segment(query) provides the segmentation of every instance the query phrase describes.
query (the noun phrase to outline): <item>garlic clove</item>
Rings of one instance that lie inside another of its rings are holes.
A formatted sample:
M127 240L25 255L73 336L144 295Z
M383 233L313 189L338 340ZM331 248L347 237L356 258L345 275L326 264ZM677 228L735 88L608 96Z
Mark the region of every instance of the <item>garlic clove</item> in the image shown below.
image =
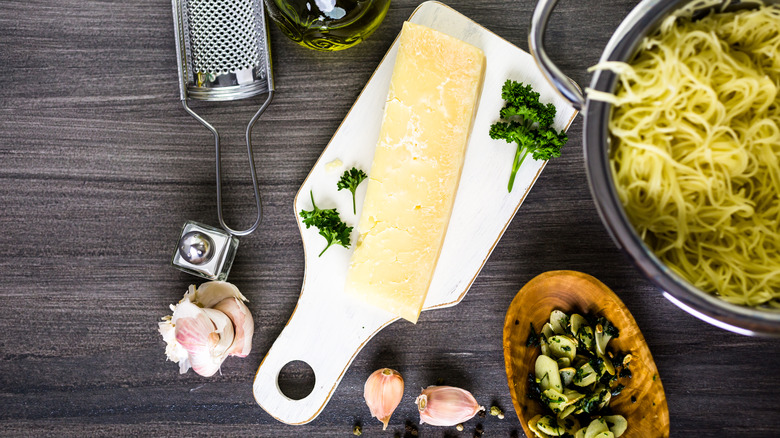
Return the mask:
M368 378L364 386L364 398L370 410L371 414L383 423L383 430L386 430L390 417L399 404L403 396L404 386L404 381L401 375L397 371L387 368L383 368L372 373Z
M209 353L215 341L213 335L214 325L208 317L202 318L180 318L175 326L176 340L188 353L186 367L191 366L196 373L206 377L213 375L218 371L222 361L216 359ZM180 372L182 366L180 362ZM185 373L187 368L184 368Z
M421 395L417 397L416 402L420 415L420 424L426 423L436 426L453 426L466 421L485 408L479 405L471 393L467 391L456 387L446 386L430 386L422 391Z
M244 302L248 301L246 297L242 294L236 286L230 283L222 281L211 281L202 284L196 288L191 285L188 294L190 294L194 303L205 308L213 308L218 303L227 298L236 298Z
M174 311L172 316L164 318L160 325L160 331L167 343L166 352L169 359L180 364L180 373L185 373L191 366L196 373L207 377L216 373L227 355L227 351L234 340L233 324L225 314L217 310L201 308L191 301L191 296L189 292L176 306L172 306Z
M211 281L202 284L196 288L191 286L190 292L193 302L205 308L214 308L223 312L230 318L234 326L236 339L227 354L246 358L251 350L251 344L254 331L254 322L248 308L242 302L249 302L234 284L222 281Z
M235 338L227 354L232 356L245 357L250 353L252 346L252 341L254 330L254 324L252 316L246 305L238 298L234 297L230 297L222 300L213 307L215 309L225 313L234 324L235 332Z
M227 351L234 339L233 325L229 318L222 312L212 309L203 309L187 300L185 300L177 306L172 319L175 326L176 341L187 351L190 364L195 372L205 377L213 376L219 369L222 363L227 356Z
M209 318L215 327L210 335L216 341L213 345L211 352L213 356L221 358L222 362L227 357L228 351L233 343L235 338L235 332L233 323L229 317L223 312L216 309L208 308L204 308L203 311Z

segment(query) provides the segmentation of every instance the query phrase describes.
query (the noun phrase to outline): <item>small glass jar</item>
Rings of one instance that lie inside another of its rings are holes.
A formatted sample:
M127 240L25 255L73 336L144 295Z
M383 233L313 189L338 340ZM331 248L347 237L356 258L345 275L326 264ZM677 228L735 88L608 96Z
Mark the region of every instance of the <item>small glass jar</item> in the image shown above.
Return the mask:
M334 51L346 49L359 43L372 34L384 19L390 4L390 0L264 0L270 17L280 28L284 34L302 46L318 51Z
M211 280L226 280L233 263L238 245L238 239L221 229L189 220L184 225L172 261L173 266L187 273Z

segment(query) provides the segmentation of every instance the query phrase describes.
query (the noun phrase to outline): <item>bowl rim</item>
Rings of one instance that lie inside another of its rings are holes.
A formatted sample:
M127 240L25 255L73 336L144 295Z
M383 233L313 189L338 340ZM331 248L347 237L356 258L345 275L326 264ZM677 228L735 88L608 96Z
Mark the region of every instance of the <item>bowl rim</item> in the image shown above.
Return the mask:
M630 222L618 197L609 163L610 138L607 125L611 109L611 104L587 98L584 110L583 145L587 178L593 199L600 217L612 239L644 275L661 290L666 298L683 310L704 321L721 328L744 335L780 337L780 312L736 305L700 290L666 266L645 244ZM607 44L600 61L627 61L634 55L643 37L657 27L659 23L681 5L686 4L691 0L645 0L634 8L620 25ZM617 82L617 74L606 70L597 70L589 87L594 90L613 92ZM778 4L780 0L766 2Z

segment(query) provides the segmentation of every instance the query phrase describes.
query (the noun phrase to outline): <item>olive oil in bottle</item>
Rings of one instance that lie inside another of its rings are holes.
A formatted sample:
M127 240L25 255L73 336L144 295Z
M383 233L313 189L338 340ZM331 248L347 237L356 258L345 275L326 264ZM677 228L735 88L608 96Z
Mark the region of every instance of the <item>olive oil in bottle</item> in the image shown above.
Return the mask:
M264 0L271 18L290 39L307 48L323 51L334 51L349 48L363 41L377 28L384 18L389 7L390 0Z

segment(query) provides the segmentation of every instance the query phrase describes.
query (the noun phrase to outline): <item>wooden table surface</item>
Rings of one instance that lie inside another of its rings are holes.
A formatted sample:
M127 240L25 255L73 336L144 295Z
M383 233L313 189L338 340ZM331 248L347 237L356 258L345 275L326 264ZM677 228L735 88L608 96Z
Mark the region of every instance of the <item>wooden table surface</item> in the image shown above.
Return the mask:
M775 340L750 338L723 331L691 317L668 302L618 250L603 228L589 194L583 163L580 117L572 124L563 156L550 162L463 301L455 307L423 313L417 326L402 321L385 328L359 353L321 415L305 426L279 424L253 401L251 385L257 367L296 306L303 274L303 252L292 205L294 194L418 1L394 0L380 29L360 46L338 53L317 53L295 45L270 25L277 97L253 131L266 216L259 231L242 239L230 278L250 300L256 328L252 352L246 359L228 358L218 376L179 375L177 365L167 361L156 322L196 279L169 266L180 227L188 219L217 224L212 136L183 111L179 103L171 8L168 0L4 0L0 6L0 56L5 77L0 84L0 360L0 435L77 435L350 436L353 424L362 423L366 436L404 436L404 422L419 423L414 401L420 387L440 382L468 388L483 405L497 405L507 411L506 419L476 418L464 430L419 426L420 437L471 436L479 423L489 437L523 436L507 389L501 341L505 310L521 285L546 270L571 269L593 274L615 290L632 311L653 352L668 398L673 436L768 437L780 434L780 344ZM637 1L618 0L609 2L562 1L553 16L547 40L552 59L582 86L589 82L588 66L595 64L610 35ZM259 104L257 100L208 106L203 115L224 132L228 221L238 226L249 223L254 214L246 167L241 126ZM457 1L448 4L524 49L534 1ZM385 433L362 401L362 386L370 371L387 366L401 371L408 385L404 398Z

